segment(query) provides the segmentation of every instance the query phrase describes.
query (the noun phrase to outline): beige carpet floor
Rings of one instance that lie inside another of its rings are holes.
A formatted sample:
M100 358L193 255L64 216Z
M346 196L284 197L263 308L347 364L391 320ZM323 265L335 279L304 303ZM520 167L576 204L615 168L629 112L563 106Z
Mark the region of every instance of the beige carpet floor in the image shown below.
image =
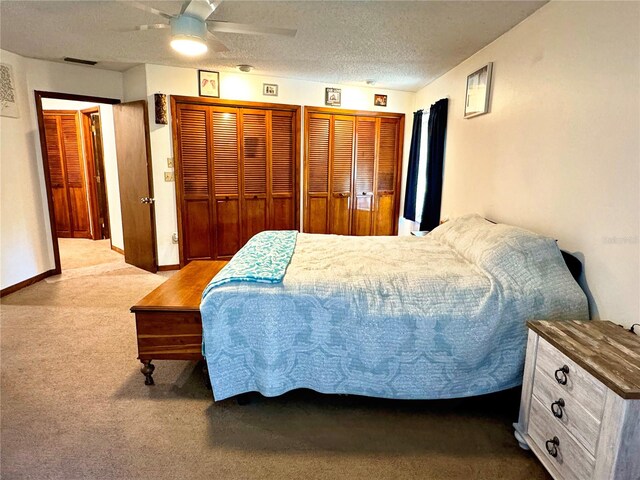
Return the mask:
M327 396L308 391L297 391L272 400L256 395L250 405L240 406L233 400L215 403L204 385L200 367L186 361L156 362L155 386L145 387L136 356L135 327L129 307L165 279L123 264L122 257L108 250L108 242L66 241L62 243L63 281L44 281L1 299L1 479L310 479L486 479L533 480L550 478L531 453L521 450L513 438L511 424L516 418L520 393L511 391L479 398L445 401L395 401L346 396ZM115 263L105 271L104 263ZM85 269L75 277L74 269ZM95 274L86 271L96 266Z

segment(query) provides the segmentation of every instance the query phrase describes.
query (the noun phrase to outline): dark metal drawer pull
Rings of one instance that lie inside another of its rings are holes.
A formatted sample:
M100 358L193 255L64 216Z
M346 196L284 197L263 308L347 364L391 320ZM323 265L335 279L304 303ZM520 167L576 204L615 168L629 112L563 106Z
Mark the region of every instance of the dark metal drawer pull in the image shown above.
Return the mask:
M555 378L558 383L562 385L566 385L567 383L567 375L569 372L569 368L567 365L563 365L561 368L556 370L554 374Z
M551 410L554 416L560 419L561 418L563 417L563 407L565 407L565 402L563 398L559 398L559 399L551 404Z
M552 440L547 440L545 445L548 452L552 457L557 457L558 453L558 451L557 447L559 446L560 442L557 436L554 436Z

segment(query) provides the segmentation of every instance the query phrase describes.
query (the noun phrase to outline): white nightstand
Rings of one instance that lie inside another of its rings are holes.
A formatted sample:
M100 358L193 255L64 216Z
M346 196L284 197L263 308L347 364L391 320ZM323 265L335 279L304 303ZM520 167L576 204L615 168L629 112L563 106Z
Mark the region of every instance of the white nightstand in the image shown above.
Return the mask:
M523 448L530 448L556 480L640 480L640 337L610 322L600 321L536 321L528 323L529 331L519 421L514 425L516 438Z

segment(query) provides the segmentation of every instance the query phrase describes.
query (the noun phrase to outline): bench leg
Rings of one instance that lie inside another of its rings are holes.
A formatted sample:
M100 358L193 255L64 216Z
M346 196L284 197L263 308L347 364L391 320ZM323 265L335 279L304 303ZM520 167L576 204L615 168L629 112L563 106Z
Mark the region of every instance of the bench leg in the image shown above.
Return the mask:
M152 375L155 369L155 367L151 362L151 360L142 360L140 361L144 364L140 371L145 377L145 385L154 385L154 381Z

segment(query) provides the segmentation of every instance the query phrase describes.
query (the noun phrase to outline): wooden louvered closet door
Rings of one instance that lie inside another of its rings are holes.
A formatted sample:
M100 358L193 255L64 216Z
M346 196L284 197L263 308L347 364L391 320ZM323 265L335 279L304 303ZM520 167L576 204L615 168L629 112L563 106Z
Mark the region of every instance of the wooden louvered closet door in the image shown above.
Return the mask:
M306 170L305 189L305 231L311 233L327 233L327 229L329 206L329 172L331 116L322 114L312 114L307 117L306 159L305 166Z
M400 164L397 158L399 154L400 131L398 119L378 119L379 124L377 141L378 155L376 178L375 218L374 235L393 235L397 229L397 211L399 203L399 193L397 183L400 170Z
M211 132L213 148L211 156L214 174L212 183L215 194L215 212L214 228L217 247L213 258L229 258L245 243L241 241L241 223L240 168L240 149L238 143L238 108L211 107L212 117L212 128Z
M377 118L358 117L357 121L356 142L356 166L354 186L354 195L353 222L352 235L373 235L373 230L372 212L374 205L374 176L376 152L376 145L375 141Z
M208 133L210 121L208 114L208 108L195 105L186 105L178 110L178 121L181 127L180 156L182 160L180 164L181 173L179 177L183 204L182 215L183 235L190 240L184 245L184 254L187 259L203 259L210 258L213 254L215 246L211 232L212 216L210 181L210 172L208 160Z
M44 111L45 137L47 148L47 156L54 206L54 214L56 221L56 229L59 237L91 238L91 231L85 174L84 158L80 134L79 115L77 111Z
M328 233L347 235L351 232L351 215L353 163L354 128L355 118L346 116L332 116L330 160L331 182L330 213Z
M401 139L404 115L394 114L385 116L374 113L353 112L311 107L307 109L305 154L306 158L305 179L305 231L311 233L330 233L346 235L393 235L397 233L397 222L399 210L398 193L399 172L401 168Z
M243 181L242 185L243 199L242 213L243 223L243 232L242 239L245 244L253 235L267 229L268 222L267 207L267 111L242 109L242 152L243 164L242 173Z
M245 108L237 106L222 106L199 102L187 97L177 97L189 99L184 103L173 100L178 206L181 265L195 259L229 259L256 233L270 229L295 229L297 224L296 183L297 107L292 111L263 108Z

